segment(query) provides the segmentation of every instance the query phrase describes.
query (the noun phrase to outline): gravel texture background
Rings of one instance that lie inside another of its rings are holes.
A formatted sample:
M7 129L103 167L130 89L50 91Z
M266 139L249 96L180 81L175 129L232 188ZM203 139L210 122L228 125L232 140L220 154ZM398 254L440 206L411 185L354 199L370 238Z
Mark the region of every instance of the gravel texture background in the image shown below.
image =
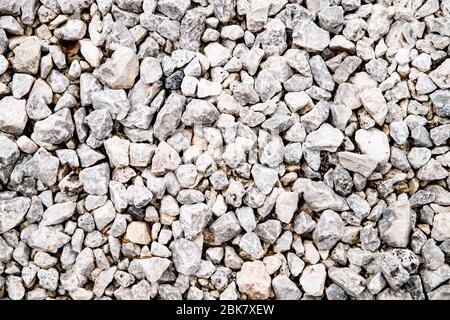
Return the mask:
M379 299L450 299L450 89L450 0L5 0L0 0L0 299L233 299Z

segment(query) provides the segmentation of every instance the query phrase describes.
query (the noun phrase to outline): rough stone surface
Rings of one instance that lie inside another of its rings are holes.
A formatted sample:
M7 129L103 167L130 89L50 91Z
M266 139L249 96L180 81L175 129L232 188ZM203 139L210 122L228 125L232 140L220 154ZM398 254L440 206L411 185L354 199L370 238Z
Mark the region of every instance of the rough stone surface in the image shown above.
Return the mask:
M259 261L255 261L251 262L246 262L242 265L241 270L237 273L236 282L238 286L239 291L247 295L249 299L256 300L267 299L269 296L271 288L271 279L269 275L263 262Z
M109 60L106 60L99 68L94 71L94 75L105 85L112 89L130 89L134 84L139 71L139 62L136 53L130 48L122 46L116 49Z
M406 247L409 242L409 238L411 230L411 214L410 203L406 197L403 197L392 204L383 211L379 227L381 239L391 246L396 247Z
M383 1L363 0L0 0L0 299L23 300L388 300L424 300L449 299L450 261L450 57L450 2L446 0Z

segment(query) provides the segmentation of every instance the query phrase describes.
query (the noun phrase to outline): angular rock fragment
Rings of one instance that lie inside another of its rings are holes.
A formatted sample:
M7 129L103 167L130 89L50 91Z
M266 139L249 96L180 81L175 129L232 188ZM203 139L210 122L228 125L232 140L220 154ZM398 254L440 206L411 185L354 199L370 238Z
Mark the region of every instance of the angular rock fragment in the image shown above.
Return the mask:
M41 227L31 233L29 237L28 244L31 247L36 250L52 253L55 253L68 242L72 239L66 234L60 231L55 227Z
M432 180L438 180L445 179L449 174L448 170L444 169L441 164L434 159L430 159L425 165L420 168L417 174L417 177L421 180L429 181Z
M38 41L31 37L26 37L14 50L14 59L12 64L13 68L16 72L23 73L32 74L37 74L39 68L39 64L41 57L41 45Z
M411 212L409 200L405 197L401 197L387 208L383 212L383 216L379 223L380 238L392 247L397 247L404 248L408 245L411 228Z
M72 41L79 40L83 38L85 34L87 29L86 25L83 21L76 19L69 19L64 25L56 29L55 29L54 33L57 38L67 41Z
M52 186L56 183L59 165L59 161L58 158L53 156L47 151L43 148L39 148L34 154L30 160L25 163L23 170L26 175L41 181L48 186Z
M197 271L200 266L201 260L201 249L194 243L185 239L180 239L174 241L172 249L173 262L177 271L185 275L192 275Z
M27 212L30 207L31 201L28 197L18 197L7 200L0 200L0 233L4 233L14 228L22 222Z
M45 226L49 226L59 224L65 221L71 217L75 213L76 203L72 202L66 202L62 203L55 204L47 209L44 213L41 221L39 225Z
M338 157L340 164L346 169L360 174L365 177L370 176L377 166L378 162L374 159L369 156L363 154L359 154L350 152L339 152Z
M250 262L246 262L242 265L241 270L237 273L236 282L238 286L239 291L247 295L249 299L256 300L267 299L269 296L271 288L271 279L269 275L263 262L259 261L254 261Z
M277 172L273 169L257 164L255 164L252 168L251 173L253 177L255 180L255 184L262 193L266 194L270 193L273 187L278 180L278 176Z
M278 197L276 201L275 209L275 213L276 213L279 220L285 223L289 223L297 209L298 198L299 200L298 194L294 192L282 192Z
M206 204L200 203L189 205L184 205L180 207L180 224L183 229L184 233L186 239L191 240L196 238L203 230L207 225L212 215L210 208Z
M325 286L325 281L327 276L326 269L324 265L320 263L321 264L317 264L309 265L304 269L300 278L300 284L303 289L306 295L314 297L320 297L323 293Z
M328 274L331 280L345 290L347 294L352 295L350 296L356 297L360 295L364 290L366 286L366 280L355 272L348 268L339 268L331 267Z
M375 160L380 164L384 164L388 161L390 154L390 150L387 136L381 131L374 128L368 129L370 130L360 129L355 133L355 140L364 155L365 154Z
M450 211L446 211L448 212L442 212L435 215L433 221L433 225L431 234L432 238L433 238L438 241L443 241L449 239L450 239Z
M328 45L330 41L330 37L328 32L320 28L312 21L304 20L297 23L293 31L293 43L309 52L319 52L325 49Z
M238 220L233 212L229 212L221 216L210 225L209 228L213 238L215 245L219 245L234 238L236 236L241 232L241 226Z
M181 160L177 152L170 145L163 141L158 145L158 146L153 157L151 170L153 174L158 175L162 175L169 171L175 170L180 164Z
M384 96L379 88L371 88L362 91L359 95L363 106L367 112L368 112L378 125L382 125L384 123L388 110L387 104L386 104Z
M170 266L171 262L169 259L157 257L153 257L146 259L142 259L139 261L146 278L149 282L155 282L159 280L163 274L167 269Z
M81 182L85 191L90 194L97 195L103 195L107 194L108 190L108 186L110 178L110 169L107 163L103 163L98 165L83 169L79 175L80 182Z
M348 206L346 202L343 198L339 196L330 188L322 182L310 181L304 181L298 180L297 186L299 191L303 192L303 197L306 203L310 206L312 210L319 212L324 210L329 209L336 211L344 211L348 209Z
M449 1L297 0L40 0L0 0L0 299L147 300L266 300L430 300L450 298L450 258L450 123Z
M137 56L133 50L125 46L121 46L115 50L110 59L106 60L99 68L94 71L93 75L102 83L112 89L129 89L132 87L139 72L139 62Z
M19 100L12 97L5 97L0 100L0 130L4 132L16 135L21 135L27 123L28 118L27 113L25 107L25 100Z
M304 144L307 147L312 150L320 151L324 151L335 152L341 144L343 140L343 135L341 131L333 127L329 123L324 123L316 130L312 132L308 135Z
M450 81L448 80L448 76L447 76L450 70L450 59L447 59L441 63L436 69L429 74L432 81L441 89L446 89L450 88Z
M43 120L35 122L34 131L31 136L31 137L37 144L42 146L51 145L56 145L68 141L73 135L75 128L71 114L70 109L65 108L60 110Z
M191 0L161 0L163 1L158 1L158 3L157 7L159 11L167 16L172 19L177 20L181 20L181 19L186 11L190 5Z
M318 221L313 233L313 238L319 250L328 250L332 248L343 236L344 230L344 224L340 216L336 212L329 210L325 210L321 215L319 221Z
M0 135L0 181L4 184L6 184L10 178L11 173L14 168L14 166L20 155L19 146L5 135Z
M130 108L130 103L128 99L124 90L102 90L93 92L91 96L92 102L92 106L97 110L101 110L105 109L109 112L112 119L122 120L126 117Z
M213 104L205 100L193 99L186 107L186 109L183 114L181 121L185 124L189 126L200 125L209 125L215 122L219 117L219 113L216 108Z
M150 229L149 225L145 222L137 221L133 221L128 225L126 233L126 236L131 242L143 245L148 245L151 241Z

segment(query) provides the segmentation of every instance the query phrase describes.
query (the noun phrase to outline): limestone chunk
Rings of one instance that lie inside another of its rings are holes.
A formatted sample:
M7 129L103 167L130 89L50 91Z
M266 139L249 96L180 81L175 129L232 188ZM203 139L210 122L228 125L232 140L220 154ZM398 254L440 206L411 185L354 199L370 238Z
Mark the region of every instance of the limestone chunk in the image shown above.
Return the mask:
M171 263L169 259L157 257L153 257L146 259L142 259L139 261L146 278L149 282L155 282L159 280L170 265Z
M344 151L346 152L339 152L338 157L340 164L346 169L360 174L365 177L370 176L377 166L378 162L374 159L367 155L354 153Z
M0 234L8 231L14 228L22 222L31 204L31 200L26 197L17 197L9 200L0 200Z
M98 68L92 74L102 83L112 89L130 89L134 84L139 71L139 62L136 53L128 47L120 46L114 52L109 59L108 59Z
M140 69L140 75L142 80L147 84L151 84L159 80L162 76L163 72L161 66L159 62L156 58L148 57L147 57L141 62Z
M388 111L387 105L384 96L379 88L371 88L362 91L359 95L363 106L367 112L368 112L378 125L383 125Z
M248 12L246 13L246 17L247 27L249 31L253 32L261 30L267 23L269 11L271 3L270 1L256 0L251 0Z
M60 231L55 227L41 227L31 233L28 240L28 245L34 249L37 250L51 253L55 253L62 247L71 240L70 236Z
M54 33L57 38L67 41L72 41L79 40L83 38L87 30L87 28L86 24L82 20L76 19L68 19L66 23L61 27L55 29Z
M229 49L216 42L214 42L209 44L205 47L204 52L206 57L209 61L211 67L223 66L231 57L231 53Z
M111 201L108 200L104 205L98 208L93 211L93 215L97 229L102 230L113 221L116 216L116 212L114 207Z
M172 248L172 252L173 262L177 271L185 275L190 275L194 274L199 269L201 262L201 250L195 243L182 238L174 241Z
M143 245L148 245L151 241L150 226L145 222L138 221L134 221L129 224L127 228L126 235L127 239L132 242L135 243Z
M434 216L433 223L433 225L431 235L435 240L440 241L444 241L448 239L450 239L450 212L441 212Z
M213 104L205 100L193 99L186 107L186 109L183 114L181 121L185 124L189 126L193 126L194 124L205 125L210 125L214 123L219 117L219 113L216 108Z
M272 191L273 187L278 180L278 176L277 171L273 169L259 164L255 164L252 168L251 173L255 180L255 184L262 193L268 194Z
M28 119L27 113L25 107L25 100L19 100L12 97L5 97L0 100L0 130L4 132L16 135L21 135L24 130L27 123Z
M307 20L300 20L296 25L293 31L293 43L304 49L309 52L319 52L323 50L329 45L330 39L329 32L318 27L314 22Z
M274 277L272 281L272 286L274 290L277 299L282 300L299 300L302 294L300 290L294 282L290 280L288 276L284 275L279 275Z
M420 168L417 174L417 178L427 181L434 180L439 180L444 179L449 176L449 174L448 170L444 169L440 163L434 159L430 159L425 165Z
M275 207L275 212L279 220L285 223L290 223L291 220L294 214L297 209L297 205L299 198L297 192L283 192L278 196Z
M189 7L192 1L188 0L160 0L162 1L158 1L158 5L157 6L158 10L170 18L178 21L182 19L186 11Z
M313 234L313 238L319 250L328 250L334 247L334 246L343 236L344 228L344 224L341 218L338 214L333 211L329 210L325 210L321 215L319 220L314 230Z
M90 194L95 195L103 195L107 194L108 190L108 186L110 178L110 169L107 163L103 163L82 170L79 175L80 182L81 182L85 191Z
M379 223L380 238L391 246L395 247L404 248L408 245L411 228L411 212L409 200L405 197L400 197L397 201L391 204L388 208L383 211L383 216Z
M215 245L219 245L234 238L236 236L241 232L241 228L240 224L238 220L233 212L228 212L220 217L210 224L209 229L212 234Z
M310 206L313 211L319 212L324 210L329 209L336 211L344 211L348 209L348 205L344 199L336 194L333 190L320 181L319 182L313 181L303 181L299 180L294 184L293 189L295 191L302 191L305 202Z
M50 186L56 184L59 165L59 161L58 158L53 156L47 151L43 148L39 148L34 154L32 158L28 161L26 163L23 169L25 174L30 177L37 179L43 182L45 185Z
M212 215L211 209L205 204L201 203L186 205L181 206L180 211L180 222L183 229L184 233L186 239L191 240L195 239L203 230L207 225Z
M61 203L55 204L47 209L44 213L40 225L43 226L49 226L59 224L65 221L71 217L75 213L76 203L72 202L65 202Z
M13 171L15 163L19 159L20 155L19 147L21 147L20 143L16 144L15 142L4 135L0 135L0 180L3 184L7 184L7 183L10 178L11 172Z
M450 80L448 79L448 75L450 71L450 59L447 59L441 63L436 69L432 71L429 75L432 81L441 89L446 89L450 88Z
M80 51L83 56L90 65L96 68L100 66L102 58L103 58L103 54L100 48L99 48L90 40L89 40L84 39L79 41L80 45Z
M366 280L362 277L353 271L349 268L336 268L334 267L329 269L329 276L332 281L337 284L341 287L350 295L354 297L358 296L362 293L366 286Z
M327 275L325 266L320 263L306 266L302 273L300 277L300 284L305 294L314 297L319 297L323 294L325 287L325 282Z
M344 138L343 134L340 130L335 128L328 123L324 123L316 130L312 132L307 136L304 146L312 150L323 151L336 152L337 149L341 144Z
M91 97L92 101L92 105L95 110L106 110L109 112L112 119L123 120L127 115L130 108L130 103L128 99L124 90L100 90L92 93Z
M234 17L236 13L235 8L235 1L233 0L212 0L211 3L213 6L215 18L216 17L223 23L230 21L230 19Z
M39 145L43 146L60 144L69 140L73 135L75 128L71 114L70 109L64 108L51 115L45 119L36 122L34 128L31 138Z
M108 139L104 142L104 146L112 167L125 167L129 165L129 153L130 143L127 139L122 139L116 136L112 136L114 137Z
M238 284L239 291L247 295L249 299L256 300L267 299L269 296L271 288L271 279L269 275L263 262L258 260L250 262L246 262L242 265L241 270L237 273L236 280L237 286Z
M164 175L166 172L175 170L179 165L181 161L180 157L175 149L173 149L167 142L161 141L158 146L153 157L152 162L151 170L153 174L158 175Z
M388 160L390 155L390 149L388 141L387 135L381 131L375 128L367 129L360 129L356 132L355 136L355 140L362 153L377 161L381 165L385 164Z

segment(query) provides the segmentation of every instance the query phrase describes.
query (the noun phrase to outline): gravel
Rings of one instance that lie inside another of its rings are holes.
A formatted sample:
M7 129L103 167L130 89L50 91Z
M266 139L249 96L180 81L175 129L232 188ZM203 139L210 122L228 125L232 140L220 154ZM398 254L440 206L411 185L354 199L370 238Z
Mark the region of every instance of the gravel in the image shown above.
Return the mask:
M331 0L327 1L199 0L130 0L40 1L0 0L0 298L16 300L72 299L77 300L106 299L133 300L170 299L389 300L449 299L450 295L450 32L450 5L448 1L375 1Z

